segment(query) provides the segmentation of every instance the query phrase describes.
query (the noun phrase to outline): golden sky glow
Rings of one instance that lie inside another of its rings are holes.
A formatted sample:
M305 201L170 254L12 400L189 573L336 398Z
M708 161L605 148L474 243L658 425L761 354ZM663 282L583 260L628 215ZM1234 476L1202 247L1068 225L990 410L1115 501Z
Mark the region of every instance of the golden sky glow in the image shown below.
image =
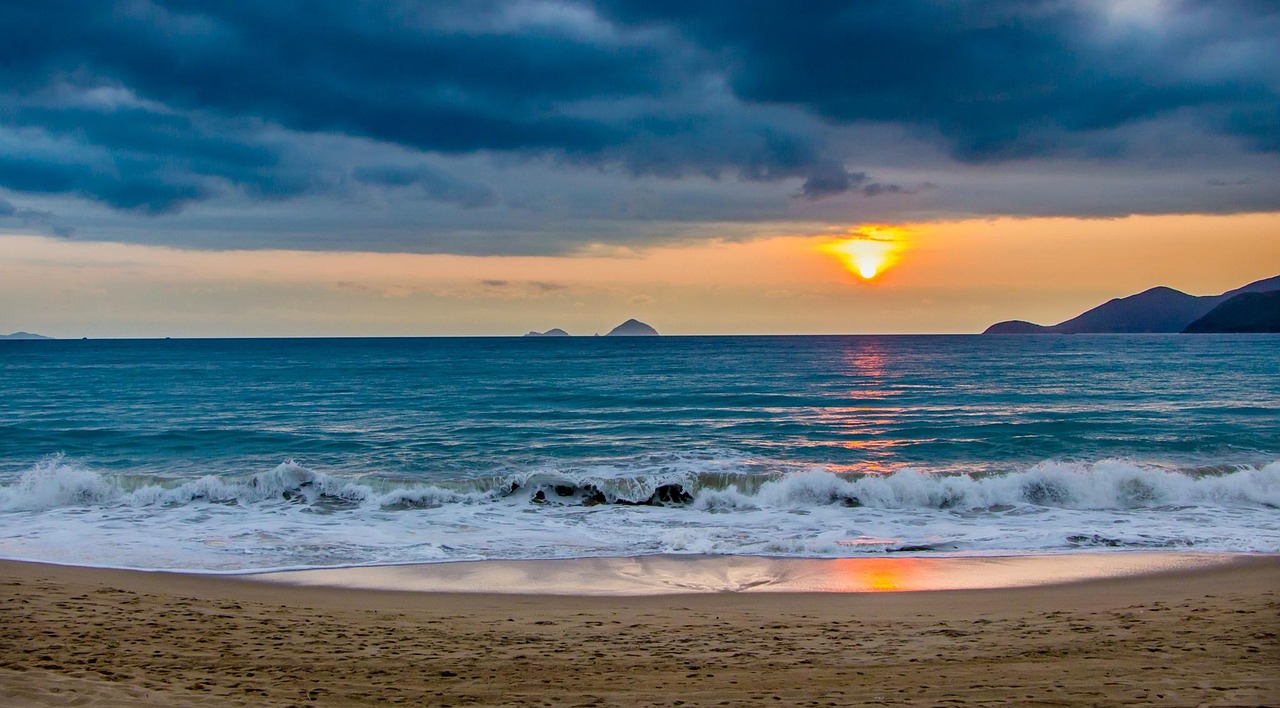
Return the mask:
M722 227L727 239L634 251L600 248L570 257L497 257L285 251L194 251L16 235L0 236L0 331L31 330L56 336L497 335L561 327L574 334L602 333L628 317L637 317L670 334L976 332L995 321L1014 318L1046 323L1061 321L1103 301L1163 284L1196 294L1214 294L1280 272L1280 213L1225 216L1171 216L1112 219L987 219L894 225L795 224L779 229L775 236L736 242L732 224ZM848 265L861 269L857 247L846 260L832 244L867 241L893 245L883 261L875 262L875 287L863 287Z
M838 258L850 272L865 280L871 280L893 264L907 240L909 232L901 227L876 224L872 225L862 225L849 231L851 236L823 245L822 249Z

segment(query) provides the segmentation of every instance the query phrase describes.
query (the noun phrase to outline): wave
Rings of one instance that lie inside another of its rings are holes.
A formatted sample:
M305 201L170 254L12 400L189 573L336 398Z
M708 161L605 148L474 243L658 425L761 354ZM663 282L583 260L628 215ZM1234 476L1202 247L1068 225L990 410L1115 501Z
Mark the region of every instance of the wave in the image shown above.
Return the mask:
M708 508L800 507L835 503L884 509L923 508L961 510L997 509L1025 505L1085 510L1095 510L1190 506L1260 506L1280 509L1280 461L1261 468L1241 467L1225 473L1213 474L1173 471L1126 461L1107 460L1095 463L1044 462L1022 472L999 475L934 474L908 469L884 475L869 475L851 478L820 471L802 472L763 484L757 492L747 494L734 490L707 490L698 495L697 503Z
M208 476L196 479L159 482L153 477L103 474L54 454L33 465L12 484L0 487L0 511L36 511L68 507L153 506L162 507L204 503L249 505L283 503L405 511L456 504L519 503L561 506L636 505L684 507L713 513L767 509L799 510L819 506L966 511L1001 511L1026 506L1094 510L1200 506L1280 508L1280 460L1261 467L1242 466L1225 469L1173 470L1121 459L1088 463L1047 461L1016 473L977 475L906 470L885 474L838 473L814 468L771 474L741 472L692 464L630 467L599 467L570 470L536 469L477 478L426 483L365 477L347 478L317 472L290 460L266 472L239 478Z

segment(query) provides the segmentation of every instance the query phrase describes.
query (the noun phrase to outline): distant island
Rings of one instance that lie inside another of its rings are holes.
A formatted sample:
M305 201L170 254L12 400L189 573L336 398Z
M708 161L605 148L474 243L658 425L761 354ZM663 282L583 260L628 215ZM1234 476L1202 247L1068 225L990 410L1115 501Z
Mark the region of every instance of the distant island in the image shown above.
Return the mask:
M13 332L14 333L0 335L0 339L15 340L49 340L55 338L23 331Z
M562 329L558 328L554 328L543 332L531 331L524 335L526 337L565 337L570 336L569 333Z
M647 324L634 319L629 319L608 332L606 336L658 336L658 332L654 328Z
M1280 332L1280 300L1275 295L1280 292L1280 276L1275 276L1214 296L1195 296L1164 286L1156 287L1128 297L1113 299L1064 322L1048 326L1017 320L996 323L986 329L983 334L1080 334L1103 333L1211 333Z
M629 319L610 331L604 336L658 336L659 334L652 326L634 319ZM563 329L554 328L543 332L531 331L524 335L524 337L566 337L571 335Z

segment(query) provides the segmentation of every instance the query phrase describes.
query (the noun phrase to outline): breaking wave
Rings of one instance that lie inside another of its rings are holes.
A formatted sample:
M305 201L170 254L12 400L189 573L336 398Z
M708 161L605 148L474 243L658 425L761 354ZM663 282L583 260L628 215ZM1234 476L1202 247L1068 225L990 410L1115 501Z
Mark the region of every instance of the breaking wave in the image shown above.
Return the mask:
M576 470L536 470L425 484L402 480L326 475L289 460L268 471L239 478L209 476L185 480L158 481L152 476L112 475L94 471L55 454L30 467L14 483L0 487L0 511L35 511L71 507L164 507L203 503L251 505L277 502L396 511L501 502L559 506L668 506L715 512L770 509L794 510L831 505L880 509L995 510L1024 506L1085 510L1157 509L1163 507L1280 507L1280 461L1260 467L1241 466L1222 470L1173 470L1119 459L1090 463L1044 462L1025 470L1003 474L972 475L903 469L889 474L838 473L814 468L769 474L698 470L694 465L662 470L603 468Z

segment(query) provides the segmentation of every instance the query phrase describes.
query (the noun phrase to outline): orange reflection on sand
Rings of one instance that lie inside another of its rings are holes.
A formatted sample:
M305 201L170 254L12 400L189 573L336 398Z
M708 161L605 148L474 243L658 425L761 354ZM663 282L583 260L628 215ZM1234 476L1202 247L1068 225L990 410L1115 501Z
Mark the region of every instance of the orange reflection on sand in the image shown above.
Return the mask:
M922 582L921 573L924 568L920 559L910 558L848 558L832 560L837 576L837 583L843 591L872 592L883 592L906 591L926 589L928 584Z

